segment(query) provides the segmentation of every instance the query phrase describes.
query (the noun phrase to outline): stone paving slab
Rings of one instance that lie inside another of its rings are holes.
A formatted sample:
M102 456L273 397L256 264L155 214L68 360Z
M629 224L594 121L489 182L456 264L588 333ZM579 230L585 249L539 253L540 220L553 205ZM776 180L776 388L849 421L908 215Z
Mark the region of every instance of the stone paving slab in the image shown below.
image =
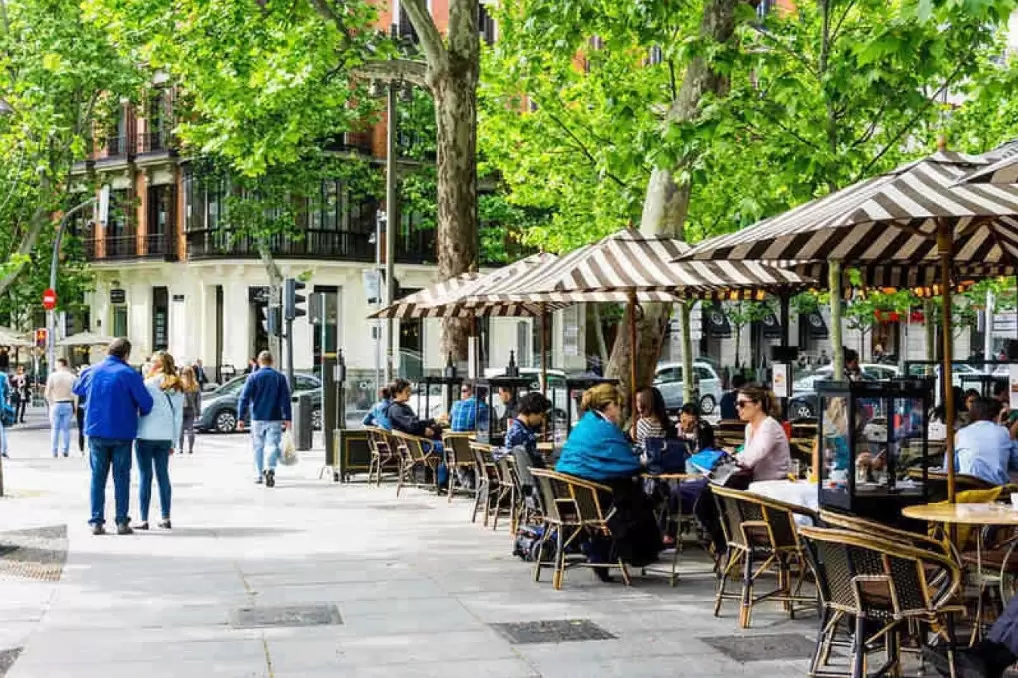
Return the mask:
M816 617L787 621L777 604L762 604L754 610L753 629L738 631L733 604L713 618L713 577L704 574L707 562L696 548L683 556L680 581L673 589L662 577L635 577L633 587L599 583L588 570L568 571L562 591L552 590L550 571L534 584L531 566L509 555L511 541L506 526L496 532L469 521L470 499L458 498L452 504L412 488L397 500L393 486L339 485L316 479L321 459L306 453L297 467L281 469L275 491L251 484L245 436L202 436L194 457L172 459L175 530L125 536L92 537L87 528L87 469L82 459L48 460L45 432L12 432L23 455L35 445L35 457L8 463L6 482L19 498L0 500L0 532L66 524L67 560L59 583L0 580L0 651L24 648L5 678L164 678L282 678L426 676L484 678L598 676L675 676L779 678L805 675L805 658L738 662L704 642L708 638L796 634L812 640ZM237 608L265 609L281 605L335 605L342 625L236 629L229 621ZM587 619L616 638L512 645L489 624Z

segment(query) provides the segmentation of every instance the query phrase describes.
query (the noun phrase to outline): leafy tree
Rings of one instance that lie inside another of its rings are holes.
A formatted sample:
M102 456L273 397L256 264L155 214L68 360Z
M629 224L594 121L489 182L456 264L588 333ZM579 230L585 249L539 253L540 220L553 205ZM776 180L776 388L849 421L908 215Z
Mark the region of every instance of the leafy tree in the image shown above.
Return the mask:
M54 217L75 203L68 190L73 162L86 156L93 127L102 127L119 106L120 97L133 93L141 75L133 63L120 57L102 31L84 24L78 3L49 0L0 0L0 90L5 110L0 117L0 219L6 226L0 230L0 247L6 254L0 266L0 294L24 282L24 287L12 294L35 305L39 297L31 298L35 284L23 277L44 263L48 277L48 254L38 248L53 240L48 232L54 225Z
M733 329L736 343L735 348L736 369L740 366L741 354L741 336L743 328L755 322L761 321L767 316L775 312L776 306L774 298L763 301L741 300L722 304L722 309Z

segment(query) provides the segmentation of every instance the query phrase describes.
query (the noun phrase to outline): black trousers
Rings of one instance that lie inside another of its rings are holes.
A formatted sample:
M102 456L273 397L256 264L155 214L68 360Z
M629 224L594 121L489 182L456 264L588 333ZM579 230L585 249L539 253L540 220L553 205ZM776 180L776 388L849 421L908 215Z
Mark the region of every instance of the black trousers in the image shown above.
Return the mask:
M80 452L84 453L85 447L84 422L84 408L78 407L76 410L76 418L78 430L78 443Z

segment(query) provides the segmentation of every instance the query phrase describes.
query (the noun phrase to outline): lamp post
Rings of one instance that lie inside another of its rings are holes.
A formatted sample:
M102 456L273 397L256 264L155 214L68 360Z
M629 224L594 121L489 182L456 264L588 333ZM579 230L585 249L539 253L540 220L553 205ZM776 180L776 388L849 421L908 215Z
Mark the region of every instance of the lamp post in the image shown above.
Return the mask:
M63 235L70 216L97 202L97 198L91 198L69 210L63 216L57 229L52 252L49 285L49 289L55 290L57 282L57 269L59 261L59 252ZM55 309L47 310L47 371L52 371L56 353L55 338Z

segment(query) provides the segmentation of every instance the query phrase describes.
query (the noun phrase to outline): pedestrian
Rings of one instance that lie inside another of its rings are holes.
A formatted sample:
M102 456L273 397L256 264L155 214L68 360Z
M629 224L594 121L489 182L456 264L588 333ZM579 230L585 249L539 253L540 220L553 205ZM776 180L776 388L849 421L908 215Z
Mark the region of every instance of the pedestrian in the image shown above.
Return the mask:
M135 451L138 464L140 524L137 529L149 530L148 516L151 498L153 471L158 484L161 512L160 528L171 529L170 509L172 492L169 475L169 459L174 452L174 443L180 439L184 413L185 399L182 382L177 372L174 360L168 352L161 352L154 356L152 374L143 384L154 403L149 414L139 417Z
M270 487L275 486L275 471L281 451L282 432L290 427L292 418L290 389L286 377L273 368L273 357L269 351L262 351L258 357L258 365L247 379L240 395L238 407L238 429L243 431L245 417L250 406L251 413L251 434L255 467L258 474L255 482ZM266 446L269 452L268 469L265 458Z
M203 363L201 359L196 359L193 364L192 367L193 372L200 391L203 391L208 383L208 378L204 369Z
M7 373L11 365L10 364L9 347L3 346L0 349L0 371Z
M126 338L117 338L109 346L107 359L86 371L75 388L75 395L86 398L85 415L85 433L88 437L91 471L91 517L89 522L95 535L105 534L105 489L112 465L115 497L115 519L118 534L131 534L129 507L131 448L138 431L138 417L150 414L154 403L139 373L127 364L132 346Z
M184 450L184 440L186 435L188 442L188 454L193 454L195 439L195 431L194 424L201 414L202 391L196 373L193 367L185 366L180 373L181 382L183 387L184 402L183 409L183 423L178 445L181 455Z
M74 395L75 377L68 367L68 362L64 357L56 360L56 369L49 374L45 388L44 396L49 408L49 412L51 427L51 451L54 458L58 457L58 449L65 458L69 455L71 422L74 415Z
M248 363L245 373L249 375L255 373L259 368L259 361L255 358L251 358Z
M76 417L78 433L78 439L79 453L84 457L85 449L85 408L86 400L85 396L76 396ZM90 366L86 364L79 369L76 385L78 384L90 368Z
M12 379L12 402L15 407L15 423L25 423L25 414L31 398L30 381L23 365L19 365L17 369L16 373Z
M5 372L0 371L0 408L6 408L10 392L10 382L8 376ZM3 417L0 415L0 457L9 458L7 437L6 432L6 428L3 423Z

